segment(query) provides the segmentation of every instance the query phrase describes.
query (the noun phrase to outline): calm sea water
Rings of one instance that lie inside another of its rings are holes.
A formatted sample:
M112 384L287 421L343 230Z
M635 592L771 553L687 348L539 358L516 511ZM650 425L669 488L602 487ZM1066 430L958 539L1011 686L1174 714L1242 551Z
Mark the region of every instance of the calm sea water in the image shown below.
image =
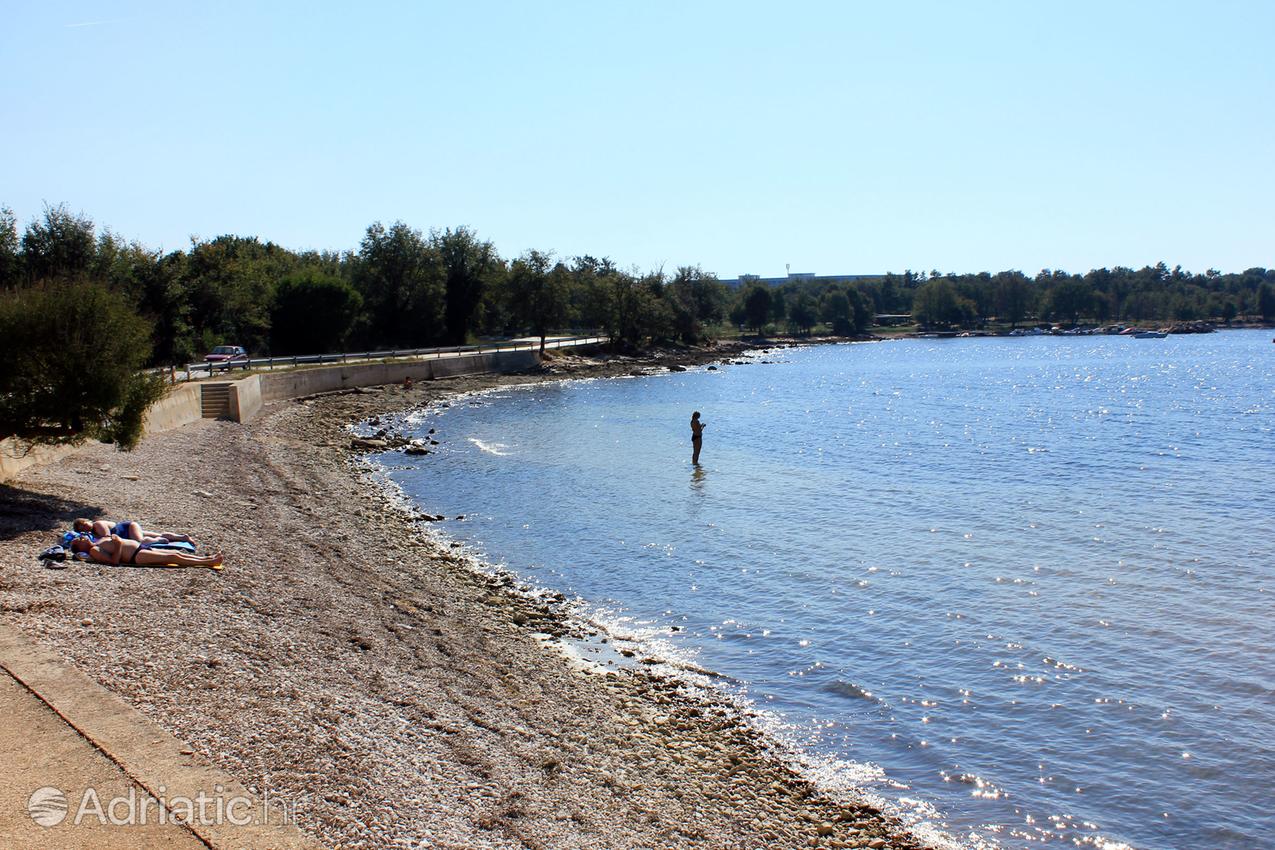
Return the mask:
M577 595L618 633L653 639L723 676L808 754L838 759L847 777L963 841L1013 847L1275 848L1275 350L1269 330L1155 340L1101 337L917 341L815 347L760 355L747 365L642 378L553 384L482 395L417 418L420 429L437 428L441 451L407 467L396 457L390 476L427 510L468 517L444 530L537 584ZM689 417L698 408L707 424L701 470L690 467Z

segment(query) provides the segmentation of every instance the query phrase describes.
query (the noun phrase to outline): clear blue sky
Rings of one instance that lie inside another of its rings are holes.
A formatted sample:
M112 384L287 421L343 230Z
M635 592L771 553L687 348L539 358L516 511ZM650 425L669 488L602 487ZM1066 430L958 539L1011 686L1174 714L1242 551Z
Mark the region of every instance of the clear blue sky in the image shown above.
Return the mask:
M969 271L1179 263L1194 271L1275 265L1275 3L1267 2L618 2L0 2L0 58L6 82L0 116L0 199L25 223L58 202L150 247L184 248L191 236L254 235L294 248L354 249L370 222L401 220L419 229L469 224L508 257L529 248L610 256L623 266L700 264L724 277L804 271L824 274L916 270Z

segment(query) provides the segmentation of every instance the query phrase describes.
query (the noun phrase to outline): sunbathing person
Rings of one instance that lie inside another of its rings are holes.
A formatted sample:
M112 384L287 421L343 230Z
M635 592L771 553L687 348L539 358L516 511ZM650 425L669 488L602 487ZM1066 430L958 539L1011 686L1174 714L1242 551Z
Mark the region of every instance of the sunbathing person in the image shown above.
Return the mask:
M72 552L87 554L92 561L113 566L121 565L201 567L217 568L222 564L223 556L219 554L205 556L193 555L182 552L157 548L151 548L151 544L143 543L113 534L106 538L94 542L84 537L76 538L71 544Z
M73 529L78 533L91 535L95 539L103 539L115 535L142 543L167 541L168 542L186 542L194 545L195 541L188 535L169 532L147 532L136 521L123 521L113 524L105 520L91 520L84 518L76 518L73 523Z

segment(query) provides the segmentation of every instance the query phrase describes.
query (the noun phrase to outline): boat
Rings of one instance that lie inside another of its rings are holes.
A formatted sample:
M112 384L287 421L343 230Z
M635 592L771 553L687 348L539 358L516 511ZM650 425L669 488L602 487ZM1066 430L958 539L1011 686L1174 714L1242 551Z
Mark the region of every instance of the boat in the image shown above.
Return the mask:
M1159 331L1139 331L1132 336L1137 339L1156 339L1165 338L1168 336L1167 332Z

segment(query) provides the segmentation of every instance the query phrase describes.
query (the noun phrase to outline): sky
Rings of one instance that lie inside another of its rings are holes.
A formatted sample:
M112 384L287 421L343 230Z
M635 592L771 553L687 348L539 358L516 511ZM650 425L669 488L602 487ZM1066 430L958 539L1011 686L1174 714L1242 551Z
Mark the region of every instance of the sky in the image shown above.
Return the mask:
M561 256L607 256L626 269L698 265L721 276L939 271L1068 270L1165 262L1195 271L1275 267L1275 2L1185 2L726 2L570 2L27 2L0 0L0 197L23 225L61 203L128 240L167 251L224 234L260 237L294 249L355 250L370 223L402 221L420 230L468 225L509 258L534 247Z

